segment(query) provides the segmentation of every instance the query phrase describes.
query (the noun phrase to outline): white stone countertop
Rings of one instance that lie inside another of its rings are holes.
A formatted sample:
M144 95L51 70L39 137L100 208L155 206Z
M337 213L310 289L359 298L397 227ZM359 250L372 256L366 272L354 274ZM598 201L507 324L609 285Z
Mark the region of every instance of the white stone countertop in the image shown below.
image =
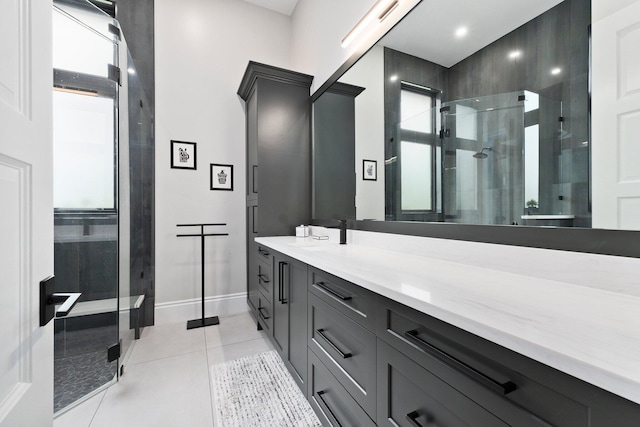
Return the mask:
M637 294L640 283L640 274L631 274L640 264L640 260L556 251L411 237L406 239L406 245L397 237L394 245L370 245L364 240L340 246L335 236L327 240L283 236L255 238L258 243L446 322L632 401L640 404L640 298ZM564 270L558 281L545 276L545 270L536 276L531 274L531 261L514 266L511 262L501 266L500 259L509 260L509 254L530 254L536 263L547 259L551 272L566 257L566 267L577 271L573 274ZM488 252L493 252L489 268L479 262L464 261L474 252L480 257ZM607 274L607 268L618 269L618 263L624 266L617 284L614 270ZM611 278L599 287L598 276ZM596 272L590 275L589 268ZM440 255L438 245L442 246Z

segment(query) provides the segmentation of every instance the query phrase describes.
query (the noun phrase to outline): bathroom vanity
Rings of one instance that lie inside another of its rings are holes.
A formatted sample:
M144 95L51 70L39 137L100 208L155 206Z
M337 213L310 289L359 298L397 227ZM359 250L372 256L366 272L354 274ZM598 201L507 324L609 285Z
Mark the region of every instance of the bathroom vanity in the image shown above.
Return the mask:
M540 426L637 426L640 422L640 331L637 314L640 307L640 292L632 281L640 261L636 259L356 231L349 231L349 245L338 244L337 230L327 230L332 237L326 241L292 237L257 237L258 250L254 255L263 267L263 276L248 279L263 282L267 274L269 289L259 293L265 302L258 310L258 322L267 330L277 350L325 426L407 425Z

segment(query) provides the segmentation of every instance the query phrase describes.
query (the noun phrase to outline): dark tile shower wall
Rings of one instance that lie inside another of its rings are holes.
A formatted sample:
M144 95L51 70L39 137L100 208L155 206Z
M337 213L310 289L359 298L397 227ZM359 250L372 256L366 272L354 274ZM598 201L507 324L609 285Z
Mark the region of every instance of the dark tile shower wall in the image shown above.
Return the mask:
M130 200L130 295L145 295L143 322L142 326L154 325L154 302L155 298L154 279L154 153L153 114L149 107L149 102L140 80L136 74L129 78L129 119L131 124L138 124L129 126ZM129 61L133 61L130 55Z
M62 218L60 214L56 214L55 226L56 230L56 238L54 244L54 273L56 277L56 290L60 292L83 292L80 301L87 301L99 299L115 298L117 294L118 262L118 256L117 225L113 217L98 218L87 216L72 219ZM61 236L61 227L65 229L64 236Z
M591 0L566 0L557 6L448 69L427 61L385 48L385 110L389 111L385 117L386 159L396 154L388 144L394 135L399 116L399 80L404 79L411 82L443 90L442 102L526 90L537 93L549 99L562 102L562 139L553 146L543 149L540 168L541 188L546 188L547 195L540 202L540 213L571 213L577 217L573 225L591 227L589 173L589 110L588 89L589 67L589 35L591 16ZM387 206L393 206L394 180L387 183ZM395 207L387 210L387 219L395 219ZM509 58L509 52L521 51L519 58ZM401 76L396 82L390 82L388 77L394 74ZM550 70L557 67L563 71L554 76ZM448 193L445 187L444 198Z
M448 89L444 95L446 101L523 90L528 90L550 99L562 102L562 139L552 147L542 148L540 169L541 189L540 212L552 214L570 212L578 218L575 225L590 226L589 181L589 146L583 142L589 142L588 109L589 36L591 1L587 0L565 0L565 1L478 52L450 68ZM514 60L507 55L515 50L522 54ZM561 72L555 75L550 72L554 68L560 68ZM544 150L552 151L543 159Z

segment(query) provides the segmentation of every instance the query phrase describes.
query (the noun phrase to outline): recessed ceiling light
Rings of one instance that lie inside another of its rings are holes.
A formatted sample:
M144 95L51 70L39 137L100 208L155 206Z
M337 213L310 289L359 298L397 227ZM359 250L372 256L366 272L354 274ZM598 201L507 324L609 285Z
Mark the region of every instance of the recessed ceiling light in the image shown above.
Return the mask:
M551 74L553 75L557 75L561 73L562 72L561 68L556 68L558 67L551 69Z
M398 80L398 75L394 74L395 75L390 76L389 80L393 82Z
M511 52L510 51L509 55L508 55L510 59L514 59L519 58L522 54L523 53L519 50L515 50Z
M454 35L458 38L462 38L466 36L468 32L468 28L466 27L460 27L456 29Z

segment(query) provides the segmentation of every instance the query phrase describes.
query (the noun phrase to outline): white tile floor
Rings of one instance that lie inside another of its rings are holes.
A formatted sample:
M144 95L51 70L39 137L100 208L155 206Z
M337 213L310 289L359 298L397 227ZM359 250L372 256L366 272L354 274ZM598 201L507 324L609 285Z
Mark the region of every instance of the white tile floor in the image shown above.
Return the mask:
M143 427L147 426L160 427L168 426L209 427L214 426L212 405L210 365L274 349L263 331L257 331L255 323L249 313L222 317L220 325L186 331L186 321L176 324L148 327L143 330L141 339L136 341L125 367L125 372L118 383L109 388L55 419L53 427Z

